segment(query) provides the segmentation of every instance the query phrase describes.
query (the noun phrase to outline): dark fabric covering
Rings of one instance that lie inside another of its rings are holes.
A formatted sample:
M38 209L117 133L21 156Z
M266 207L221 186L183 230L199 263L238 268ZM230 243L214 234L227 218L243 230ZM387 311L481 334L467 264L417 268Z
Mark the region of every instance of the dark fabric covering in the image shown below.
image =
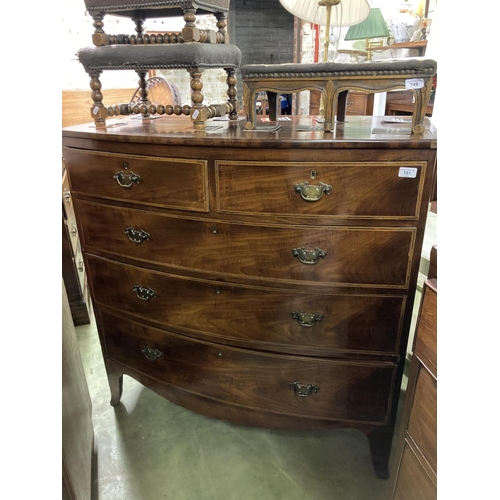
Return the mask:
M419 58L403 58L399 59L368 61L357 63L307 63L261 64L257 64L245 65L241 67L242 78L263 77L273 77L326 76L330 75L357 76L410 74L435 75L437 68L437 62L431 59Z
M89 47L81 49L77 55L80 61L87 71L92 70L127 69L157 69L198 68L202 69L209 68L238 68L241 63L241 51L236 46L228 44L185 43L181 44L161 45L119 45L99 47Z
M85 0L86 9L91 13L98 12L110 13L122 16L131 17L140 10L142 15L146 18L156 17L158 18L176 16L182 15L185 8L194 7L199 14L215 12L228 12L229 8L230 0L131 0Z

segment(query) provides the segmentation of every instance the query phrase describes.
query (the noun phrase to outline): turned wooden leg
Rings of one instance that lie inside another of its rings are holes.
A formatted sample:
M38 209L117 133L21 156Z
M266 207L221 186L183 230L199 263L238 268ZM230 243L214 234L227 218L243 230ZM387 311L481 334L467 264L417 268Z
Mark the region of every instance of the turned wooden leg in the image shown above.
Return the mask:
M393 429L389 427L380 427L371 432L368 436L371 454L372 464L376 474L379 479L389 479L389 467L388 467L391 450L393 435Z
M216 34L216 43L225 43L226 39L227 32L226 17L225 13L219 12L215 12L215 16L217 20L217 26L218 30Z
M120 401L122 395L123 389L123 374L112 365L109 362L105 362L105 366L107 374L111 395L110 405L114 407L118 405Z
M203 104L204 98L202 92L203 85L201 79L202 72L199 69L189 70L191 78L191 85L192 93L191 91L192 106L190 112L190 116L194 123L194 128L197 130L203 130L205 127L205 123L208 118L208 112Z
M148 108L151 103L148 99L147 81L146 77L147 75L147 71L142 71L138 70L137 73L139 77L139 98L138 102L139 108L143 118L149 118L150 114Z
M102 86L99 77L102 71L98 71L89 73L90 78L91 76L90 86L92 90L91 97L93 101L93 104L90 109L91 115L94 120L96 127L102 128L106 126L106 119L108 116L108 112L106 107L102 103L102 99L103 97L101 91Z
M228 97L229 113L229 120L238 120L238 112L237 87L236 88L237 82L236 73L235 69L226 68L227 77L226 81L228 88L227 93Z

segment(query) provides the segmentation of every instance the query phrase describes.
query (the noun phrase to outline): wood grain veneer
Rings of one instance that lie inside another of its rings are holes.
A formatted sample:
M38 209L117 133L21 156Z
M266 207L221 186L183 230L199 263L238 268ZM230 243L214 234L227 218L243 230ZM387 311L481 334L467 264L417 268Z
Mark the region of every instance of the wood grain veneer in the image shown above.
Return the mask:
M386 478L428 206L435 168L436 136L428 127L423 134L398 137L370 134L378 118L353 117L337 125L334 134L299 129L316 124L311 117L293 117L274 133L244 131L244 122L220 124L220 130L195 132L188 118L160 119L145 123L130 119L122 126L99 130L83 125L63 129L63 145L107 373L113 406L119 403L123 390L123 375L131 376L161 395L194 411L239 424L281 429L356 428L367 435L375 471L380 478ZM141 179L121 186L115 174L126 167ZM314 186L300 194L294 184L306 182ZM310 192L323 192L315 202L307 198Z

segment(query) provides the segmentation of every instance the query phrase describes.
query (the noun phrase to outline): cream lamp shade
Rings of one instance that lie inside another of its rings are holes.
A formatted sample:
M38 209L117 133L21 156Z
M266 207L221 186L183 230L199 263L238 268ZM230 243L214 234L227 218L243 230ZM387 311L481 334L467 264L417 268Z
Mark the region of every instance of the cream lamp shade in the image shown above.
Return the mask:
M370 6L367 0L339 0L338 2L330 0L280 0L281 5L292 14L304 21L325 26L329 25L333 27L346 27L361 23L368 17L370 10ZM328 24L327 13L327 6L331 6L331 19Z

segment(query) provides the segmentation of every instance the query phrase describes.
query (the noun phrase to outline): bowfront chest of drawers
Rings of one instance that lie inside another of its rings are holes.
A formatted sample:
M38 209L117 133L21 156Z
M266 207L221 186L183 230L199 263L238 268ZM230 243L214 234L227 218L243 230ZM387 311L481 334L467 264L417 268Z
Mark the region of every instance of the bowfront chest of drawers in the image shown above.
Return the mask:
M378 119L354 117L331 133L298 130L313 123L311 117L295 117L276 132L244 132L242 123L222 123L218 130L195 133L189 120L155 120L146 125L136 120L99 131L87 124L63 129L63 146L110 389L112 406L120 401L124 373L173 402L206 415L239 424L269 428L300 429L355 428L367 434L374 466L379 478L386 476L426 217L436 159L436 136L428 130L420 136L383 136L370 134Z

